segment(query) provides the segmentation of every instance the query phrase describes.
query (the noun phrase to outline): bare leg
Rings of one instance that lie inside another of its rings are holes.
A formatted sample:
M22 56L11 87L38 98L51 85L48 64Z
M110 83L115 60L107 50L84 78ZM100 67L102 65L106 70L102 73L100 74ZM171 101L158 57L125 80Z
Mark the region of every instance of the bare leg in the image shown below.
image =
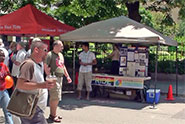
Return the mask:
M49 101L50 109L50 113L52 116L56 116L57 107L59 102L58 100L51 100L53 101Z

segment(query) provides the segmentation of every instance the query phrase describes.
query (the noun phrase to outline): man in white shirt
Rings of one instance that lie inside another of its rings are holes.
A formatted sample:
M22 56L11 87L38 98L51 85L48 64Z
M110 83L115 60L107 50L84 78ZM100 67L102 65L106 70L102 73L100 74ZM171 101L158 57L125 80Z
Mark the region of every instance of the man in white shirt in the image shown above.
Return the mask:
M19 75L19 68L21 63L25 60L26 56L26 52L25 48L26 46L24 42L19 42L17 45L17 51L19 52L17 52L15 61L13 61L12 75L14 78L14 82L16 82L16 80Z
M89 51L89 44L87 43L83 43L82 46L83 52L80 53L79 58L80 67L79 71L79 75L78 80L79 78L77 90L78 90L78 99L81 99L81 91L85 82L86 86L87 94L86 99L89 100L89 96L91 91L92 91L91 83L92 79L92 66L97 64L96 58L94 53Z

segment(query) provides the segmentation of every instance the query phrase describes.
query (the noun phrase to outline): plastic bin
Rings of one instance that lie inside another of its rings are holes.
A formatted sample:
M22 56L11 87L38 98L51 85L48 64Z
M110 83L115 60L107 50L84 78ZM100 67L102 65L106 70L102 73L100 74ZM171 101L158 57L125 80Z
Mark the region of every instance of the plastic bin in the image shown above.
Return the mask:
M146 102L149 103L153 103L154 101L154 89L151 89L147 90L146 98ZM160 98L160 89L156 89L155 103L158 103Z

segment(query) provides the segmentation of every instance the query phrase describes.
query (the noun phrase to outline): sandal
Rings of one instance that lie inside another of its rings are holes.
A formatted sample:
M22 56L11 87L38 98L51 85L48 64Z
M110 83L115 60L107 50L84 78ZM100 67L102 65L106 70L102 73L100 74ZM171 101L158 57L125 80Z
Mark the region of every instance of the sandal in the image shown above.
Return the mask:
M53 122L60 123L62 118L61 116L55 116L51 115L50 114L49 119L53 121Z
M58 116L58 119L62 119L62 116Z

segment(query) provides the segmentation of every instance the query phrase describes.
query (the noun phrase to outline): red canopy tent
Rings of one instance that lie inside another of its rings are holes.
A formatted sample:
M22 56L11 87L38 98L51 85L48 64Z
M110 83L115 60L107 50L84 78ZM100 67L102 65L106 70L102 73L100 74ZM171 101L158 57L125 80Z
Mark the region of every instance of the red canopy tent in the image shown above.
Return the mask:
M37 35L38 36L59 36L59 35L75 29L74 27L64 24L56 20L42 12L37 9L33 6L29 4L11 13L0 17L0 34L3 35L14 35L18 36L22 35L27 36L34 36L36 33Z

